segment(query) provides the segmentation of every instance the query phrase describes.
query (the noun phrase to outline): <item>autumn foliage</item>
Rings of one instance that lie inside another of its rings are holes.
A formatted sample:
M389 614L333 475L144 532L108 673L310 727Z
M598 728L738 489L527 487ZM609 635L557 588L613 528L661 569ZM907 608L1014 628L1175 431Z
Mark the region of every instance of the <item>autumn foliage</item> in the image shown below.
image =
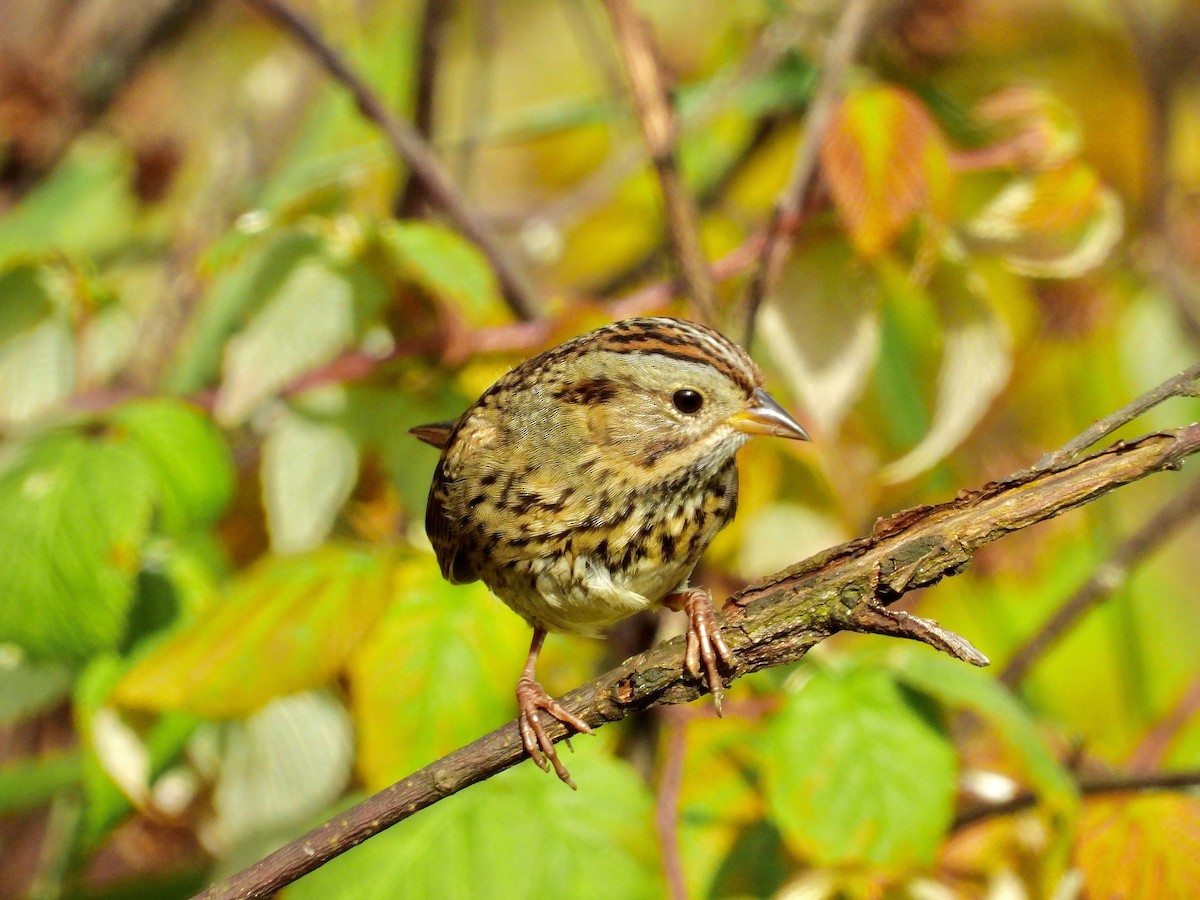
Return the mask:
M630 46L617 44L606 4L521 0L294 5L378 103L432 150L444 184L414 162L346 77L269 10L276 2L54 4L18 17L18 0L1 0L0 86L0 896L184 896L246 865L340 809L508 721L529 630L481 586L443 582L421 524L436 453L407 434L412 425L453 418L512 364L561 340L626 314L701 315L684 286L712 283L714 324L751 345L772 390L814 435L809 447L761 440L742 450L740 511L696 574L716 597L858 534L895 509L942 501L1020 468L1200 356L1200 217L1194 67L1200 32L1186 3L1143 14L1135 4L870 3L861 35L841 43L842 6L718 0L638 3L675 127L652 164L645 147L646 108L630 100ZM968 571L901 603L968 636L995 664L984 671L898 640L840 634L800 663L737 680L718 721L705 701L635 717L573 742L577 794L525 763L422 812L293 885L288 896L546 897L797 896L1188 896L1200 881L1200 721L1200 575L1195 474L1158 475L981 551ZM607 642L552 636L538 674L558 694L679 629L670 616L620 625ZM1009 678L1006 664L1091 579L1099 583L1085 610ZM1196 399L1171 400L1119 434L1128 437L1198 418ZM809 179L794 176L812 110L826 100ZM760 281L770 222L786 252L779 272ZM1155 513L1184 493L1196 499L1144 534ZM704 259L679 258L689 220ZM1136 565L1110 562L1139 533ZM801 211L772 219L790 187ZM673 176L695 213L670 206Z

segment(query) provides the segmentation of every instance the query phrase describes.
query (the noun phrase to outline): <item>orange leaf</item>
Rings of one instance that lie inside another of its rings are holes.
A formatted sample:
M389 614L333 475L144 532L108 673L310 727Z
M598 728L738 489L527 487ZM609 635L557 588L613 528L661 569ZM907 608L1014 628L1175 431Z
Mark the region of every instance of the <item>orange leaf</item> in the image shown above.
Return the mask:
M1136 795L1121 795L1088 801L1080 819L1074 859L1083 877L1085 896L1090 897L1121 898L1176 897L1193 896L1200 879L1200 803L1189 797L1172 793L1147 793Z
M873 258L886 250L915 214L925 209L939 216L947 206L950 175L945 144L933 118L914 95L896 87L878 86L849 93L834 114L822 143L822 168L836 206L860 255Z

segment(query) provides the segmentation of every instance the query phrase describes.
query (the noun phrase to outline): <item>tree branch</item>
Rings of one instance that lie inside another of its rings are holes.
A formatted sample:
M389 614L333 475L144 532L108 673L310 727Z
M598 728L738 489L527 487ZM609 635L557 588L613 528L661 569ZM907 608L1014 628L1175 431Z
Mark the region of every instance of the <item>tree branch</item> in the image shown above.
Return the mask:
M669 231L688 294L701 318L711 324L717 324L715 284L701 242L699 215L694 199L689 193L679 170L676 152L678 124L667 94L653 41L647 25L628 0L604 0L617 44L621 50L634 107L661 190Z
M1065 468L1022 475L964 492L948 503L910 509L878 521L868 536L832 548L750 586L731 597L724 609L723 635L737 658L734 677L801 659L813 646L839 631L883 633L927 641L974 663L982 661L968 643L927 620L891 615L885 608L908 592L962 571L978 548L1009 533L1046 520L1154 472L1179 468L1186 457L1200 450L1200 423L1146 436L1131 443L1119 443ZM201 895L209 900L264 897L419 810L520 762L525 756L516 723L512 721L365 800ZM659 705L687 703L704 691L684 670L682 637L650 649L562 697L561 703L596 728ZM552 720L546 727L555 741L566 735L562 724Z
M281 27L318 60L332 78L349 91L363 114L380 128L390 146L423 185L430 203L443 212L455 228L476 244L492 266L505 299L515 315L524 320L536 319L540 313L540 305L533 283L504 245L490 224L464 197L430 147L412 125L392 114L380 97L328 42L313 24L279 0L243 0L249 5Z
M1200 785L1200 770L1186 770L1175 772L1160 772L1128 775L1124 774L1103 776L1080 779L1076 787L1083 796L1090 796L1100 794L1147 790L1178 789ZM999 803L982 805L966 810L957 816L951 830L958 830L989 818L1016 813L1032 807L1038 802L1038 796L1032 792L1024 791L1010 799Z
M1120 409L1101 419L1061 448L1044 455L1029 469L1017 475L1054 469L1072 461L1088 448L1148 410L1170 398L1178 396L1200 396L1200 387L1196 383L1200 378L1200 362L1138 397Z
M1019 648L1001 672L999 680L1011 688L1019 684L1033 666L1073 626L1090 610L1126 582L1132 569L1169 539L1200 512L1200 479L1195 479L1185 491L1177 495L1160 509L1142 527L1120 544L1117 548L1026 643Z
M749 348L752 344L758 312L767 294L776 282L792 243L795 225L807 205L817 181L816 173L820 146L844 76L866 34L873 6L872 0L851 0L844 7L822 61L820 77L806 119L804 133L798 145L789 181L775 204L766 230L758 267L748 286L743 302L744 316L743 346Z
M417 133L428 142L433 132L433 120L437 67L442 38L451 10L451 3L446 0L425 0L417 39L412 108L412 125ZM419 214L425 198L425 187L411 171L393 204L393 215L397 218L412 218Z

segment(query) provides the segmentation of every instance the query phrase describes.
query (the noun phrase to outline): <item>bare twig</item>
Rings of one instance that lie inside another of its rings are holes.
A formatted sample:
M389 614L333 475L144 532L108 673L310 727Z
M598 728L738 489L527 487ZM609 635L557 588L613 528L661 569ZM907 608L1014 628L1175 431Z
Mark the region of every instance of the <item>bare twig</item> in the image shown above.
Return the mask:
M753 131L724 168L711 182L698 188L696 203L701 214L720 206L737 178L757 156L762 147L792 120L791 116L772 115L759 120ZM636 283L661 270L663 261L670 247L666 241L658 241L637 258L624 265L621 270L611 274L588 288L589 293L595 296L606 297L628 290ZM714 281L719 284L735 273L719 270L719 261L709 264ZM678 278L672 277L664 286L669 288L672 297L681 291ZM681 124L685 127L689 124L685 119Z
M433 129L433 116L437 66L442 36L452 4L449 0L425 0L417 42L413 98L412 124L417 133L428 142L431 138ZM421 181L410 172L393 206L394 215L398 218L409 218L418 215L425 198L425 190Z
M1139 529L1119 545L1115 550L1028 641L1019 648L1004 668L998 679L1013 688L1022 681L1031 669L1085 614L1124 584L1135 567L1168 540L1200 512L1200 479L1195 479L1187 489L1168 502Z
M1017 474L1017 476L1054 469L1070 463L1091 446L1148 410L1170 398L1178 396L1199 396L1200 390L1196 383L1200 376L1200 363L1197 364L1148 391L1113 413L1099 420L1079 435L1055 451L1045 454L1029 469Z
M1200 785L1200 770L1126 775L1114 775L1080 779L1077 786L1080 793L1086 796L1102 794L1149 790L1178 789ZM958 830L993 817L1008 815L1036 806L1038 799L1034 793L1026 791L1008 800L999 803L983 805L965 810L956 817L951 829Z
M666 725L665 732L666 747L658 783L654 823L659 842L665 878L671 900L688 900L684 866L680 850L678 830L678 813L687 744L687 725L689 718L681 708L668 707L663 710Z
M772 210L758 267L748 286L743 302L744 316L743 345L749 348L752 343L758 312L767 294L775 284L790 249L794 228L782 227L785 222L799 220L817 181L816 173L819 150L845 73L858 51L872 17L873 0L849 0L844 7L824 55L820 76L807 117L804 133L798 145L789 181Z
M283 28L320 62L332 78L349 90L363 114L380 128L392 149L407 164L413 175L423 184L430 202L445 214L452 224L479 247L493 268L505 299L514 313L521 319L530 320L539 316L540 306L534 285L484 217L466 200L427 143L409 123L392 114L379 96L328 42L312 23L279 0L243 0L249 5Z
M473 4L476 19L473 24L472 45L461 125L461 139L457 148L456 172L459 184L470 190L479 148L487 131L495 81L496 48L499 35L499 18L496 0L479 0Z
M659 182L670 235L688 293L701 318L716 325L716 295L714 282L701 242L699 214L693 198L684 184L677 161L678 124L667 94L652 37L646 24L628 0L604 0L614 34L623 57L633 103L649 154Z
M737 676L801 659L814 645L842 630L886 630L870 616L911 590L927 586L962 570L978 548L1009 533L1046 520L1154 472L1178 468L1186 457L1200 450L1200 423L1110 447L1066 468L995 483L936 506L915 508L877 522L871 535L834 547L750 586L731 597L723 611L723 635L735 654ZM208 898L262 898L410 815L525 759L517 725L512 721L347 810L204 894ZM596 728L652 707L689 702L705 690L684 668L683 637L650 649L561 698L562 704ZM550 722L546 730L555 741L566 737L562 723ZM897 630L902 637L920 637L911 627ZM947 632L937 628L933 635L943 642Z

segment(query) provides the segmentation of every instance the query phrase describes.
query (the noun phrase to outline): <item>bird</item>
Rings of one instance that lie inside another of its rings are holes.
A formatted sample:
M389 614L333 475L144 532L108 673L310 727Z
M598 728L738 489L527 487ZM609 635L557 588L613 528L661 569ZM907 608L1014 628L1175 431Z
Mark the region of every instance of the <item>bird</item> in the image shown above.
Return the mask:
M479 580L534 629L529 652L516 689L522 746L539 767L576 787L547 734L541 714L553 717L575 732L591 734L591 726L550 697L536 678L536 663L548 632L595 635L629 615L661 605L687 613L685 669L712 694L719 714L724 683L719 667L733 668L733 655L722 637L709 593L688 581L704 550L735 514L738 494L737 450L755 434L807 441L810 435L763 387L762 372L744 349L707 325L670 317L627 318L583 334L522 362L498 380L456 420L414 427L410 433L441 450L428 496L425 525L444 578L457 585Z

